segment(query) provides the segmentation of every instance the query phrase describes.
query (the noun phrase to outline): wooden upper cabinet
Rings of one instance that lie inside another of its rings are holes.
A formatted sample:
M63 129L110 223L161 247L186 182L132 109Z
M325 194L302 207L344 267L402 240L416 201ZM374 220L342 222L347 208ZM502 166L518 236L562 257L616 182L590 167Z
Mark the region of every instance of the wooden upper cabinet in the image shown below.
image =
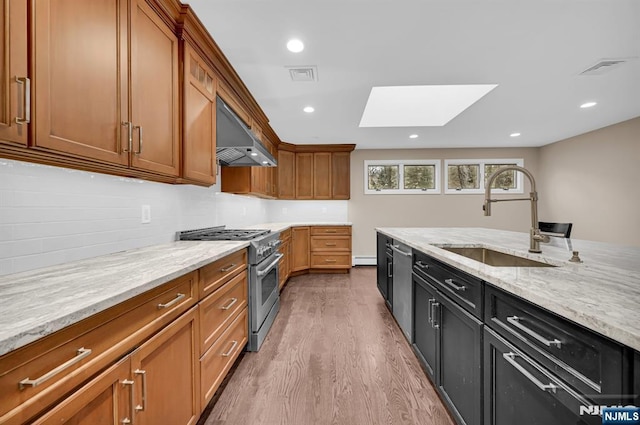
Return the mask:
M295 166L295 189L296 199L313 199L313 174L314 154L312 153L304 152L302 153L296 153Z
M30 82L28 78L27 61L27 2L23 0L0 0L0 136L0 142L11 142L26 145L28 140L28 124L30 112L28 107Z
M332 190L331 181L331 152L317 152L313 154L313 199L331 199L331 188Z
M344 200L350 199L350 152L332 152L331 165L331 199Z
M209 185L216 183L216 86L217 78L211 69L189 44L184 43L184 89L183 112L184 116L183 135L183 168L182 177L189 180Z
M296 153L284 150L278 150L278 164L277 168L278 180L277 184L278 190L278 198L283 199L295 199L295 163Z
M127 146L127 131L120 123L129 121L128 98L128 10L127 1L105 0L69 0L65 1L32 1L33 9L32 24L33 28L34 102L33 128L34 132L34 146L54 150L72 155L125 165L130 161L124 150Z
M133 153L131 164L134 167L167 175L177 176L179 169L179 157L180 141L179 137L178 38L149 5L145 0L134 0L132 6L131 26L132 30L131 39L132 52L131 83L132 108L131 118L134 128Z

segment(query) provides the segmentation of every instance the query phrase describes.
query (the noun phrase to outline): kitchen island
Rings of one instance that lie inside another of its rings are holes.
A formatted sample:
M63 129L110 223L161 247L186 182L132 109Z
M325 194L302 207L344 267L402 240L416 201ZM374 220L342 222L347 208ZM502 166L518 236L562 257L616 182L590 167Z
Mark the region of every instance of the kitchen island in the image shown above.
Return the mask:
M409 314L413 330L406 336L424 369L458 424L506 425L515 423L532 424L600 424L600 406L640 404L637 391L640 380L640 307L640 249L586 241L552 238L550 244L542 244L542 254L528 253L529 234L478 228L378 228L378 289L401 327L402 318ZM410 295L410 301L396 305L396 292L401 291ZM576 261L574 250L582 260Z

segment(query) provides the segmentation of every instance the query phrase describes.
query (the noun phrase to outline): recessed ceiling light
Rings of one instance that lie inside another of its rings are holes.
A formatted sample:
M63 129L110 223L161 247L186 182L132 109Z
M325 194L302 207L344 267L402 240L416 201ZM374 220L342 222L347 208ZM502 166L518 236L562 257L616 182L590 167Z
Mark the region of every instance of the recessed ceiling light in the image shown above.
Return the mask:
M594 106L598 103L596 102L587 102L580 105L580 108L589 108Z
M297 39L292 39L287 42L287 49L292 52L297 53L298 53L304 50L304 46L303 42Z
M249 155L253 156L257 156L258 154L255 152L253 152Z
M522 134L518 132L514 132L516 133L512 133L511 132L510 137L518 137Z
M443 85L372 87L359 127L408 127L443 126L492 90L498 86L495 84L475 84L471 85Z
M314 108L310 106L305 106L307 107L303 108L303 111L307 113L311 113L315 111L315 109Z
M408 137L412 139L418 138L418 135L416 134L412 134Z

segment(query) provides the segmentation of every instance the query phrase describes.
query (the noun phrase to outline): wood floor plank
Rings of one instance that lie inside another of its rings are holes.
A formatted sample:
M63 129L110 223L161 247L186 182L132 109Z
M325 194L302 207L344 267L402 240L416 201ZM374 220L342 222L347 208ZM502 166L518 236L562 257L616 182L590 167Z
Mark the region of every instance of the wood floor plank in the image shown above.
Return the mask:
M258 353L246 353L205 421L206 425L454 425L452 421L378 292L376 285L376 271L374 267L356 267L347 275L331 275L313 274L291 278L281 295L281 309L266 340Z

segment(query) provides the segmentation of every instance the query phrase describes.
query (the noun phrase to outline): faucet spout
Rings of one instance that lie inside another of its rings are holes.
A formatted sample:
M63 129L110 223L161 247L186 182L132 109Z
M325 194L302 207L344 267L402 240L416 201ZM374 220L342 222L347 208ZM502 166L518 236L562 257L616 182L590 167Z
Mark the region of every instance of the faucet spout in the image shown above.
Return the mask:
M538 214L537 205L538 197L536 187L536 183L534 178L530 171L522 167L513 165L514 166L506 166L499 169L490 176L487 182L485 190L485 198L483 208L485 216L491 216L491 203L496 202L524 200L529 200L531 203L531 218L530 243L529 252L536 253L541 253L540 242L544 240L544 236L540 234L538 223ZM531 190L529 198L510 199L491 199L491 187L496 178L501 174L508 171L517 171L522 173L529 179L531 186Z

